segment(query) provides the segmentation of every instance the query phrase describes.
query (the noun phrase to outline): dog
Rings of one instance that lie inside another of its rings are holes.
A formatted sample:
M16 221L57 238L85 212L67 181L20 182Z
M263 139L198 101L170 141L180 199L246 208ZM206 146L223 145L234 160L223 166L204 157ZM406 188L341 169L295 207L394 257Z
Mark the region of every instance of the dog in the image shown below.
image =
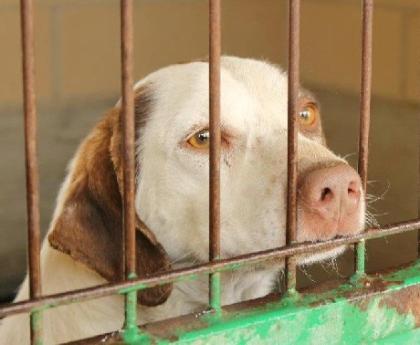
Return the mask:
M135 206L137 214L137 272L140 277L174 268L184 267L208 261L209 151L208 62L201 61L174 65L155 71L135 85L136 147L136 185ZM287 75L281 68L267 62L235 57L221 57L221 257L226 258L285 245L287 174ZM97 125L83 142L69 165L67 176L60 190L48 235L42 244L41 261L43 294L52 294L122 280L122 222L122 153L121 105L119 101ZM365 215L365 196L359 176L344 160L327 148L322 128L319 105L310 92L300 89L298 109L298 241L323 241L339 236L349 236L363 231ZM45 344L61 343L118 330L123 324L123 296L110 296L104 298L57 307L44 312L44 326ZM141 324L206 309L208 301L208 277L204 276L196 280L152 288L138 293L138 316ZM282 266L263 266L222 273L222 303L226 305L266 295L274 291ZM29 315L15 315L3 320L0 330L0 344L29 344ZM347 247L340 247L297 257L300 265L339 256ZM26 278L16 297L17 301L28 298L28 282Z

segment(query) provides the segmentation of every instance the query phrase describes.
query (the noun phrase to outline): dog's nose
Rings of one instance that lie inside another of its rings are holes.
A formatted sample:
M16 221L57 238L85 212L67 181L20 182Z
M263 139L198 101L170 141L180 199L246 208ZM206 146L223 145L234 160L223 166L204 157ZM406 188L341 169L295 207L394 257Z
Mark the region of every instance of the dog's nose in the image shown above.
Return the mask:
M361 181L359 176L355 170L346 164L340 164L335 166L319 168L306 174L300 182L299 189L299 198L307 217L312 218L310 222L316 227L313 231L318 234L317 239L329 238L338 234L348 234L355 230L350 229L357 224L361 195Z

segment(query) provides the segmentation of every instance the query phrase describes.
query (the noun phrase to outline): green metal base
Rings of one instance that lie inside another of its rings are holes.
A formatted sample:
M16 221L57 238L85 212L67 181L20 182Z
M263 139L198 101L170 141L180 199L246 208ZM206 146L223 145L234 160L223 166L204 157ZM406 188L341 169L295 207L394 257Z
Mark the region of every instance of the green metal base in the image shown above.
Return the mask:
M420 282L420 260L409 267L389 274L361 279L357 284L349 282L334 288L329 285L280 299L277 295L256 301L225 307L220 317L196 316L192 315L141 327L147 338L129 344L201 344L217 345L238 344L307 344L316 345L377 344L420 345ZM114 337L114 344L119 342Z

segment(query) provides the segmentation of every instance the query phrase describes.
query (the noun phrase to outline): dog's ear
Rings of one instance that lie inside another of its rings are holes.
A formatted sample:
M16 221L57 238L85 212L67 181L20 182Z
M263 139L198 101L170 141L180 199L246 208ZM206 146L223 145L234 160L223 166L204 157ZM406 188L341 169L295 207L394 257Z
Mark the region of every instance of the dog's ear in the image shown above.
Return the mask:
M50 234L48 238L52 247L69 255L75 260L86 265L107 280L113 282L123 279L122 202L122 147L121 114L119 106L109 112L82 144L77 153L62 191ZM137 267L137 277L146 277L151 274L170 269L170 263L167 254L153 234L141 220L137 219L136 225ZM139 303L150 306L160 304L166 301L170 294L173 285L169 284L139 291ZM136 116L141 116L145 105L144 94L136 93Z

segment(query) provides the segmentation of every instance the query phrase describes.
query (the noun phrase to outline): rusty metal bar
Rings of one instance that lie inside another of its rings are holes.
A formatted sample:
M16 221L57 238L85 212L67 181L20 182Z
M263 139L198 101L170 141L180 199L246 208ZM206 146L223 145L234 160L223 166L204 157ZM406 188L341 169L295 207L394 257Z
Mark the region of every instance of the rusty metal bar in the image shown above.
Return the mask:
M210 0L209 3L209 116L210 146L210 155L209 160L210 164L209 171L210 180L209 185L209 261L220 259L220 169L221 141L220 118L220 71L221 49L221 4L220 0ZM210 275L209 288L209 296L210 306L217 312L221 308L220 287L220 273L215 273Z
M122 123L124 143L123 150L123 205L124 263L125 279L132 279L136 278L136 252L135 207L134 203L135 191L135 132L133 75L134 71L133 46L133 0L121 0L121 50L122 106ZM137 319L137 292L130 292L125 295L125 333L138 334Z
M98 298L118 293L120 294L125 293L131 289L141 289L169 283L180 279L195 278L197 274L207 274L215 272L234 270L243 267L243 265L248 265L271 261L278 262L285 257L304 254L324 250L328 250L337 246L355 243L363 239L367 240L389 236L420 229L420 218L394 224L387 225L380 229L376 228L369 229L359 234L349 237L332 239L324 242L312 243L296 243L286 247L276 248L226 259L206 263L186 268L179 269L154 275L147 278L137 279L76 290L70 292L48 295L39 298L35 300L28 300L5 305L0 308L0 318L9 315L58 306L81 301Z
M135 133L134 126L135 122L134 115L133 67L133 35L132 0L121 0L121 50L122 72L122 109L123 119L122 123L124 142L123 154L124 194L123 201L124 223L125 245L125 273L127 278L136 273L135 228L135 210L134 205L135 183L135 158L134 147Z
M41 294L40 249L40 237L39 190L39 180L37 150L37 116L36 107L35 84L34 47L34 23L33 19L34 15L33 4L32 0L21 0L21 30L22 52L23 88L24 118L25 146L26 182L27 216L28 265L29 277L29 295L30 299L39 298ZM32 312L30 318L30 332L31 344L42 344L42 314L37 312Z
M366 191L368 170L368 144L369 138L370 116L372 68L372 33L373 11L373 0L363 0L363 17L362 40L362 61L361 84L360 124L359 147L358 170L361 177L363 187Z
M372 74L372 34L373 12L373 0L363 0L363 7L362 30L362 59L361 82L360 126L359 145L358 171L361 177L363 189L367 191L368 161L368 145L369 139L370 117ZM356 245L356 276L364 275L365 271L365 243L363 240Z
M297 128L297 108L299 93L299 87L300 71L299 67L300 59L300 0L289 0L289 54L288 77L288 161L287 166L288 178L287 201L286 244L293 244L297 239L297 146L297 137L298 133ZM296 262L295 258L291 257L286 260L286 284L288 291L293 292L296 286Z

